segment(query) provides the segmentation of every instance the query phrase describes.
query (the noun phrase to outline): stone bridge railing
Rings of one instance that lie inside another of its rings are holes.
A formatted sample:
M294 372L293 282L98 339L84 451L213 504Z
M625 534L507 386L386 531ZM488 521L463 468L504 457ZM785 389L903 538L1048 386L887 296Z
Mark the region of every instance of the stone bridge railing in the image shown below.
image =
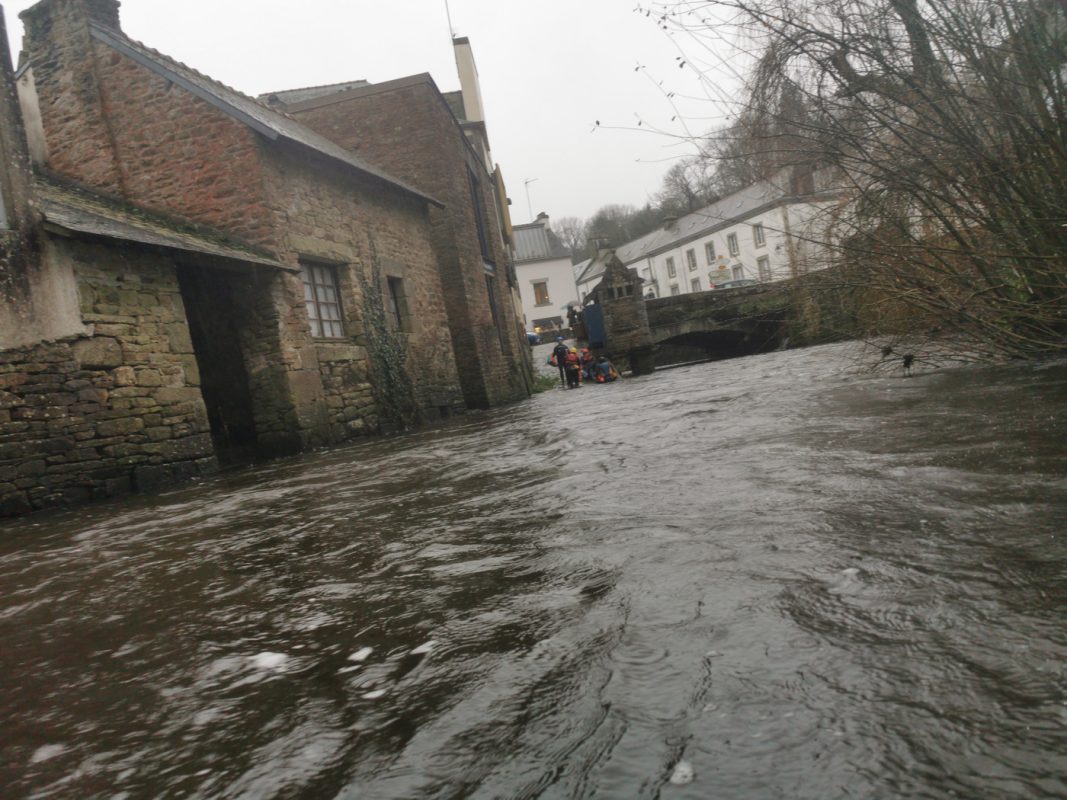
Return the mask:
M787 315L790 303L789 281L741 288L716 290L656 299L646 301L647 318L652 341L657 344L686 335L727 331L743 334L750 334L771 324L781 324Z

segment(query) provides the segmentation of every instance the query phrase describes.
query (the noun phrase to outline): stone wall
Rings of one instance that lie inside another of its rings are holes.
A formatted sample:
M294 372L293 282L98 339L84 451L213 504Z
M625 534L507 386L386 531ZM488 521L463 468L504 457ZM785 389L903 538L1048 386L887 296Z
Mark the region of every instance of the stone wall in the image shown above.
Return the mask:
M396 192L382 192L369 182L354 181L323 160L292 147L273 144L262 147L267 183L278 214L284 216L287 241L280 255L287 262L310 261L333 265L340 283L345 339L341 341L321 339L313 342L321 367L332 429L339 438L377 429L377 422L404 425L450 413L463 405L452 344L448 333L441 281L436 266L425 202ZM387 311L388 278L402 281L404 326L398 330ZM368 402L372 394L382 407L376 409Z
M50 171L93 189L132 200L145 207L208 225L269 249L276 238L263 190L253 130L91 37L86 22L88 0L48 0L23 13L41 117L47 138Z
M292 116L377 166L405 180L445 204L444 208L432 208L433 241L449 322L449 332L455 352L465 400L470 407L486 407L525 398L529 393L529 354L511 296L510 257L498 234L494 176L490 175L466 141L464 134L431 78L425 74L346 93L341 102L308 103L287 110ZM498 325L494 323L471 195L470 172L477 179L492 258L497 267L494 289Z
M213 471L217 466L184 311L173 263L165 257L142 250L124 251L104 244L67 240L48 240L45 257L67 266L77 275L82 313L91 333L0 352L0 513L7 515L63 503L78 502L128 491L161 485L176 479Z

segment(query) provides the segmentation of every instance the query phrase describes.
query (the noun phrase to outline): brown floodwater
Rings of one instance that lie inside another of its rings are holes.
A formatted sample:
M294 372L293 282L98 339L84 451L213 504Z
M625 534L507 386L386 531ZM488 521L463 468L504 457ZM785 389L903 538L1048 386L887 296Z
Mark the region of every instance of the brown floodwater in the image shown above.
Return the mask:
M251 467L164 493L3 523L0 549L0 794L5 798L890 798L1067 798L1067 360L1038 365L924 368L914 377L856 369L874 358L848 344L692 366L578 391L550 391L515 407L467 416L446 427Z

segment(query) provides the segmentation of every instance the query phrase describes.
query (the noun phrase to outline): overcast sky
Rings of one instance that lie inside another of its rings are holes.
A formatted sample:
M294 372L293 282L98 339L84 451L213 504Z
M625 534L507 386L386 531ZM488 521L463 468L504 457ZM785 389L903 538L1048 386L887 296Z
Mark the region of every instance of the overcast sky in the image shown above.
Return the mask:
M663 174L674 160L693 151L681 120L694 135L721 123L729 108L708 98L730 94L731 79L717 76L712 87L698 80L692 66L679 67L680 43L691 57L692 43L678 41L658 28L654 19L634 11L639 0L449 0L454 34L470 38L480 75L491 145L507 181L515 223L527 222L541 210L552 216L590 216L603 205L614 203L641 205L659 189ZM302 0L122 0L122 21L125 34L248 94L359 79L377 82L429 71L443 92L459 88L444 0ZM10 0L4 3L15 59L22 39L18 13L34 4L33 0Z

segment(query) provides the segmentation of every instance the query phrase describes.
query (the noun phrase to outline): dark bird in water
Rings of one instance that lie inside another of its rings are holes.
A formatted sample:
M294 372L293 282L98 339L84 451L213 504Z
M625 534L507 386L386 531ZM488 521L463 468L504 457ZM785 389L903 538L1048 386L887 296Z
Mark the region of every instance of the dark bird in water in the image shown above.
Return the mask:
M911 374L912 365L914 361L914 356L911 354L905 354L902 358L903 367L905 376L910 376Z

